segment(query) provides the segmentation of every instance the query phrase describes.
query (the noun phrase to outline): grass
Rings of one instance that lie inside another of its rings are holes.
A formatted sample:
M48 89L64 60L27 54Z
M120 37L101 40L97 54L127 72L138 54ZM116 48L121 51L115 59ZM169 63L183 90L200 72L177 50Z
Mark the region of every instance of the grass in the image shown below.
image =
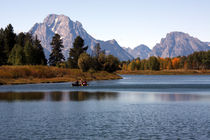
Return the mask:
M125 74L140 75L210 75L210 70L191 70L179 69L177 70L162 70L158 71L146 70L142 70L128 71L120 70L122 71L117 71L118 74Z
M121 77L116 74L109 73L104 71L96 72L83 72L78 69L72 69L62 68L47 66L1 66L0 69L0 84L20 84L39 83L43 83L62 82L70 82L82 79L84 79L88 81L93 80L103 80L116 79L120 79Z

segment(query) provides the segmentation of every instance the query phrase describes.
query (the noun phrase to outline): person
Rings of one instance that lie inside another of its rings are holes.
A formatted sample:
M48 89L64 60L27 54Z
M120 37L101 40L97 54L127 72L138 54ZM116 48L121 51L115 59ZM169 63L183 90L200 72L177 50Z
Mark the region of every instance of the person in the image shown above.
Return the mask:
M84 80L82 84L84 85L82 86L86 86L87 84L88 83Z
M78 80L74 83L77 85L79 85L79 81Z
M83 81L84 80L80 79L80 85L83 85Z

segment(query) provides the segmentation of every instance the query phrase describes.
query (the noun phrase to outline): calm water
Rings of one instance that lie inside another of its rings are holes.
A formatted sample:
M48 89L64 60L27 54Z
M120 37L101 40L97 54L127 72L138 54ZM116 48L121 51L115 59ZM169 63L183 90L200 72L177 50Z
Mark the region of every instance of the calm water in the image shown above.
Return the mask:
M70 83L48 84L37 84L0 86L0 139L4 140L11 139L79 139L160 139L210 139L210 76L137 76L123 75L124 79L119 80L101 81L90 82L88 87L71 87Z

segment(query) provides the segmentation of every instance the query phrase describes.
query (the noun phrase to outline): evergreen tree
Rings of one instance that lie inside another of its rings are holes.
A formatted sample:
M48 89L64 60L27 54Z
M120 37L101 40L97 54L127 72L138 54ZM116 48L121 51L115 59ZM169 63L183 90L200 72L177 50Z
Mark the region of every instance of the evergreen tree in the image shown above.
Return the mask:
M39 65L46 65L47 63L47 58L46 60L45 56L42 45L41 46L39 39L38 41L37 37L36 35L34 42L34 46L33 44L34 48L35 52L34 52L35 54L35 58L34 58L36 62L35 63Z
M102 51L99 43L95 43L97 44L94 46L93 53L93 57L94 55L97 59L98 58L100 53L104 53L105 55L105 51Z
M24 65L25 62L23 61L25 61L23 47L22 47L18 44L16 44L13 48L10 54L8 59L8 63L14 65Z
M4 31L1 27L0 32L0 66L6 64L7 63L7 59L4 48Z
M59 34L55 34L53 38L51 43L52 47L52 51L50 55L49 62L50 65L53 66L59 65L61 62L65 60L65 59L62 53L62 48L64 48L62 39L61 38Z
M24 46L24 48L25 60L26 64L30 65L34 65L35 64L35 60L34 55L35 57L34 49L31 42L28 40L27 40Z
M160 70L160 64L158 60L155 56L151 56L148 60L149 69L152 70Z
M5 51L7 58L9 56L10 52L14 46L15 44L15 38L16 36L13 30L13 28L11 24L10 24L5 28L4 35L4 45Z
M78 59L80 55L80 53L81 55L84 51L85 53L88 48L88 46L84 47L84 40L79 36L77 36L74 41L73 46L74 47L70 49L68 61L70 66L70 68L78 68Z
M26 36L23 32L22 32L18 34L16 38L16 44L18 44L23 47L24 47L24 46L26 39L25 40Z

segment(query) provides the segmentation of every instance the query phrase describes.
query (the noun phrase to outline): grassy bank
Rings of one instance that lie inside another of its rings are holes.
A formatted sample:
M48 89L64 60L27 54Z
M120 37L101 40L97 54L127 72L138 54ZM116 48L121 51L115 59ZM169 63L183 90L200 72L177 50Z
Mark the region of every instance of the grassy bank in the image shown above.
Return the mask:
M121 70L122 71L117 71L118 74L125 74L140 75L210 75L210 70L187 70L181 69L179 70L162 70L158 71L144 70L129 71L125 71Z
M70 69L53 67L45 66L1 66L0 69L0 84L18 84L37 83L43 83L62 82L67 82L74 81L82 79L84 79L88 81L93 80L103 80L116 79L120 79L121 77L115 74L109 73L104 71L96 72L82 72L78 69Z

